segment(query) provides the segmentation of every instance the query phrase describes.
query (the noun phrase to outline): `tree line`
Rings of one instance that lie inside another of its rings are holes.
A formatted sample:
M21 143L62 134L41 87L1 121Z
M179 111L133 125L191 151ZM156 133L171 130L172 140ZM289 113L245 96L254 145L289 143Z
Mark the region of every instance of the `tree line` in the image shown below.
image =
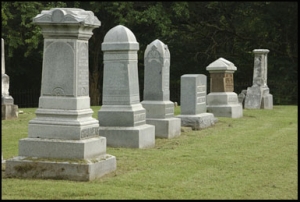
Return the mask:
M156 2L118 2L96 2L86 1L46 2L42 1L24 2L1 1L2 37L5 43L5 62L6 72L10 78L10 89L41 89L41 79L43 52L43 38L40 27L32 23L32 19L42 11L57 7L79 8L93 12L101 22L101 26L93 30L93 35L89 41L89 72L91 105L102 105L103 55L101 47L105 34L113 27L120 24L129 28L134 34L140 46L138 53L138 61L140 89L143 90L144 66L144 52L148 44L157 39L168 45L171 57L170 76L170 87L180 85L180 77L184 74L207 74L209 82L209 74L206 68L210 63L221 57L233 62L238 69L234 74L234 91L238 94L252 85L254 61L253 49L269 49L268 60L268 85L274 100L274 104L298 104L298 2L287 1L283 2L265 2L261 1L255 2L234 2L212 1L194 2L190 1Z

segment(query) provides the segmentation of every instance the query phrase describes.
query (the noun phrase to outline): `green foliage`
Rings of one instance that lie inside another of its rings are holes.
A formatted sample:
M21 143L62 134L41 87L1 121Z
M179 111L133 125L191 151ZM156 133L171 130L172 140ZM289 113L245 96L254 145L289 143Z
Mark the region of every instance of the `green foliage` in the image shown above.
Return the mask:
M88 182L79 182L63 180L53 180L6 178L2 174L2 199L94 199L98 200L105 199L243 199L298 199L298 120L297 116L298 110L297 106L276 106L270 110L243 110L243 117L237 119L218 117L218 121L214 126L197 131L190 131L182 132L180 136L170 139L164 139L156 138L154 148L144 149L120 148L107 147L107 153L116 157L117 161L117 170L108 174L100 179ZM28 122L35 117L35 108L24 108L24 113L19 115L19 119L2 121L2 153L5 160L18 155L18 139L27 138ZM92 107L95 119L100 107ZM178 106L175 111L179 112Z
M93 98L94 94L102 91L102 82L103 68L101 44L106 33L116 25L121 24L129 28L135 35L140 47L138 54L139 80L142 90L144 65L143 66L144 52L148 44L157 39L167 44L171 54L170 83L178 83L182 74L204 74L210 77L205 67L220 57L224 58L234 63L237 67L234 77L235 82L240 83L251 82L253 74L253 50L262 48L271 50L268 56L268 81L287 83L289 91L285 91L284 96L288 99L275 104L296 104L298 100L298 86L297 82L298 68L298 2L221 2L216 1L200 2L153 2L149 1L143 2L124 2L120 1L88 2L81 1L69 2L1 2L2 28L2 37L5 41L6 62L7 72L11 79L11 88L39 86L41 73L43 42L39 27L32 24L32 18L44 10L56 7L73 7L93 11L101 22L101 27L95 29L89 44L90 58L89 62L91 90L89 95ZM236 87L236 94L252 85L251 83ZM277 96L280 90L276 85L271 91ZM103 103L101 101L95 105Z

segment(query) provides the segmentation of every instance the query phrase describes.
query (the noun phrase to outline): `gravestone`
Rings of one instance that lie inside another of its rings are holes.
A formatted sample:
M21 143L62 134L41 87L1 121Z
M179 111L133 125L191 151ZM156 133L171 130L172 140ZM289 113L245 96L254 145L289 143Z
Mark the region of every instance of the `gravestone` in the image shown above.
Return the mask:
M9 77L6 73L5 75L5 57L4 44L4 40L5 39L1 38L1 53L2 51L1 58L1 63L2 81L2 120L13 119L18 117L18 106L16 105L14 105L14 100L10 94L9 96Z
M146 123L146 112L140 101L138 76L137 61L138 57L137 52L139 49L139 45L133 33L126 27L122 25L117 25L108 31L104 38L102 45L102 49L104 53L104 65L102 102L102 106L98 112L99 128L100 135L107 138L107 145L113 147L147 148L155 146L155 126Z
M243 108L241 103L239 103L237 94L233 92L234 86L233 74L237 69L235 65L231 62L223 58L219 58L207 66L206 69L210 74L210 92L207 96L207 112L212 113L217 117L224 117L239 118L243 116Z
M170 79L170 53L168 47L164 43L157 39L150 43L147 47L144 54L144 91L142 104L146 111L146 123L155 126L155 136L161 138L172 138L180 135L181 131L181 119L174 117L174 103L170 101L170 92L169 87Z
M5 168L6 161L3 159L3 153L2 156L2 170L6 169Z
M253 80L253 84L252 86L247 88L247 91L245 99L245 108L248 109L273 109L273 96L269 93L269 89L267 85L267 55L269 51L270 50L264 49L254 49L253 52L255 56L254 59L254 67Z
M244 108L246 93L247 95L247 90L242 90L240 94L238 94L238 99L239 103L241 103L243 108Z
M40 14L33 18L33 23L39 25L42 29L42 33L44 37L44 48L42 78L41 95L39 99L39 106L36 112L36 118L29 121L28 132L28 137L23 139L19 140L19 156L6 160L6 173L8 177L40 178L63 179L78 181L89 181L100 177L116 169L116 158L106 153L106 138L98 135L99 124L97 119L92 118L93 111L90 107L88 65L88 40L93 34L92 30L100 26L100 22L92 12L81 9L69 8L54 8L49 10L43 10Z
M206 98L206 94L207 90L206 89L207 79L205 75L201 74L186 74L181 76L181 81L180 86L181 84L180 101L180 108L181 112L177 117L181 119L181 125L186 127L190 127L194 130L198 130L201 129L206 128L215 124L217 120L212 113L207 113Z

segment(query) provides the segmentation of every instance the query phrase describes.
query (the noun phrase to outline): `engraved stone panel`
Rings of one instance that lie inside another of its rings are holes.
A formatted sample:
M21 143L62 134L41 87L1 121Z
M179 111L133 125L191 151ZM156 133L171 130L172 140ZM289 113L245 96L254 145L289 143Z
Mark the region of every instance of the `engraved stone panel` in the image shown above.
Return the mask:
M55 96L75 96L74 87L74 76L75 54L73 49L68 43L61 41L57 41L59 42L54 42L48 45L48 46L44 51L43 71L42 76L42 82L48 85L42 85L41 91L42 95ZM57 88L61 89L61 92L65 93L55 93Z
M78 42L79 46L78 56L78 72L77 79L78 83L77 88L77 95L80 96L88 96L89 94L89 69L88 64L89 66L88 59L88 43L86 42Z

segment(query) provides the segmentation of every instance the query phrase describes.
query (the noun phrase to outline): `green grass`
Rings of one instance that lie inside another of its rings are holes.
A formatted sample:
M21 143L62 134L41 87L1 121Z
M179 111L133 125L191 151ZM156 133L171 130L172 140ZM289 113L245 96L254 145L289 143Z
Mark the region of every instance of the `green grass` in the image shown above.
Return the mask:
M86 182L81 182L62 180L25 179L9 178L2 178L2 199L298 199L298 120L297 116L298 106L274 106L273 110L250 110L244 109L242 118L235 119L223 117L218 117L219 121L214 126L198 131L190 131L182 132L180 136L170 139L156 139L155 147L147 149L115 148L107 147L107 153L117 157L117 170L108 174L97 180ZM18 140L27 137L28 121L35 117L35 108L23 108L24 114L20 114L17 120L2 120L2 149L4 160L18 155ZM101 107L91 107L94 111L93 117L97 119L97 112ZM175 114L181 113L178 106L175 110Z

